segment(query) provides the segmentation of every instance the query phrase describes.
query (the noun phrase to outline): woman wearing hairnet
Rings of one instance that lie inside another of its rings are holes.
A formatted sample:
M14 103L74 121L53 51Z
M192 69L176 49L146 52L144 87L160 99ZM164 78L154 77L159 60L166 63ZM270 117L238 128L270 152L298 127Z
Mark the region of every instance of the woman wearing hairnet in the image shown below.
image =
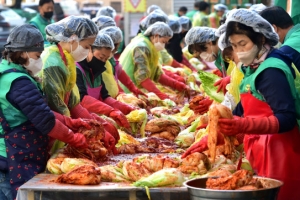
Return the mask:
M18 188L27 181L37 174L43 172L45 169L48 156L49 136L67 143L78 148L87 148L85 137L81 134L75 133L68 128L75 130L82 126L90 127L89 125L81 120L73 120L57 113L53 113L45 102L43 93L40 86L39 80L36 76L42 68L42 61L40 56L44 48L44 40L41 33L34 26L26 24L21 26L15 27L11 32L7 40L7 44L4 45L5 49L0 66L0 115L1 119L0 140L0 176L6 178L1 181L0 199L12 199L16 198Z
M171 56L172 56L174 60L173 62L181 63L194 71L196 71L196 70L183 55L181 47L181 42L187 32L191 27L191 23L188 17L184 16L180 17L171 16L170 18L169 16L169 23L168 23L173 32L173 36L166 45L166 49Z
M113 107L120 110L121 111L125 114L129 114L131 111L135 110L135 108L131 106L121 102L115 100L114 98L116 98L120 93L124 92L120 86L119 81L127 87L132 93L138 97L138 95L146 95L138 89L131 80L122 68L118 61L115 60L113 56L116 52L119 45L122 40L123 39L121 30L117 27L108 27L99 31L108 35L112 38L115 48L112 52L111 57L106 62L106 69L103 73L102 77L107 89L109 94L112 97L108 97L102 100L104 101L104 102Z
M80 105L80 97L76 83L76 67L75 63L84 60L88 55L90 47L93 43L98 32L97 26L90 20L85 18L71 16L46 27L47 40L53 44L45 49L42 55L43 63L43 69L41 74L43 90L47 96L48 104L51 109L63 115L72 117L73 118L79 118L94 119L101 121L107 131L104 139L104 143L107 148L114 150L115 139L118 140L119 136L117 130L110 124L106 122L97 115L91 114L84 108ZM53 150L64 145L60 142L56 140ZM112 133L114 137L111 136Z
M116 13L115 9L109 6L103 6L105 7L101 7L98 11L96 15L96 17L103 16L107 16L112 18L113 19L115 18L116 14Z
M160 67L158 62L159 56L158 52L164 49L165 45L172 36L173 35L172 31L167 24L161 22L157 22L152 25L142 34L141 34L131 41L122 54L120 60L124 70L135 84L139 87L143 87L150 92L154 92L159 97L162 99L168 98L168 96L159 91L153 82L158 82L162 84L170 87L179 91L183 91L188 90L188 87L184 84L173 79L165 75Z
M294 80L295 72L291 66L290 61L285 59L279 51L273 48L278 42L278 36L271 25L259 15L252 11L244 9L239 9L230 14L227 18L226 23L226 31L225 42L231 45L236 53L240 61L243 63L242 70L245 76L240 86L241 99L240 103L234 111L235 116L234 119L219 119L219 123L220 132L227 135L235 135L239 133L244 133L244 149L247 157L256 173L260 176L278 179L285 183L280 189L278 199L281 200L289 199L294 200L299 199L300 193L299 189L300 179L300 148L299 144L300 138L299 128L297 122L300 116L300 103L299 94L296 89Z
M107 27L116 26L116 24L114 20L113 19L113 18L106 16L101 16L103 15L96 17L91 20L98 26L99 30L103 29Z
M99 114L103 114L114 119L117 123L119 125L128 129L130 126L126 118L123 113L119 110L112 107L102 102L100 102L107 98L111 98L108 93L103 80L102 73L106 70L105 65L106 62L111 55L112 51L115 47L111 38L106 34L99 32L94 43L93 44L87 58L77 63L77 77L76 82L79 89L80 97L82 106L86 108L88 111Z
M221 4L218 4L214 5L214 12L211 13L208 17L208 18L210 22L210 27L213 28L218 28L220 25L220 20L224 14L228 9L226 5L219 3Z

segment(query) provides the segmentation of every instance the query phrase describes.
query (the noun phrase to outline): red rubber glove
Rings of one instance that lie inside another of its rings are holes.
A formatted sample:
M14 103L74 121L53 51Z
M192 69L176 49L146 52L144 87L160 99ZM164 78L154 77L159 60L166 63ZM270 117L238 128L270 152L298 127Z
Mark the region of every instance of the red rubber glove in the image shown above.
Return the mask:
M121 71L118 77L118 78L120 81L122 83L136 96L138 97L138 95L142 95L146 97L147 97L147 95L140 91L135 85L130 78L122 68Z
M227 92L226 87L230 82L230 78L232 77L229 76L227 76L223 78L218 81L213 85L215 86L219 86L217 90L217 94L218 93L221 91L223 91L224 94Z
M71 117L74 119L80 118L87 119L94 119L86 108L82 107L82 106L80 103L78 104L71 109L73 110L70 110Z
M91 127L87 122L82 120L81 118L75 119L73 119L69 117L62 115L59 113L52 111L54 114L56 119L58 120L69 128L74 131L78 130L80 127L84 127L88 129L91 129Z
M183 68L184 67L181 63L177 62L174 58L171 64L172 67L177 68Z
M99 116L97 114L93 113L92 114L92 115L94 118L96 120L100 122L101 122L101 123L104 127L104 129L108 132L114 137L117 142L120 138L118 131L115 126L110 123Z
M206 97L207 98L205 98L199 102L199 105L193 110L197 113L201 114L201 115L207 112L208 111L210 106L213 102L213 100L210 100L210 99Z
M109 115L109 117L111 117L118 125L126 128L130 128L130 125L126 117L122 112L118 110L116 110L112 111Z
M218 69L215 69L211 72L214 74L222 78L223 78L223 76L222 72Z
M52 129L48 134L51 137L61 141L65 143L67 143L71 146L78 148L87 148L88 146L86 139L84 135L79 133L75 133L62 123L58 120L56 118L55 122L56 121L55 125Z
M172 72L165 69L163 69L164 73L168 76L176 80L185 84L186 82L184 78L174 73L172 73Z
M116 100L111 97L108 97L103 101L107 104L118 110L119 110L124 114L126 115L130 113L132 111L137 109L129 105Z
M102 140L104 144L104 146L109 150L113 150L111 151L115 154L119 153L118 152L115 146L116 145L116 141L112 135L108 132L105 132L105 136Z
M183 54L182 59L182 64L183 64L192 70L192 71L197 72L197 71L193 66Z
M173 79L165 74L162 74L159 79L158 82L162 84L163 85L165 85L177 90L180 91L188 90L188 89L187 85L184 84L180 82L175 80L176 79Z
M141 81L141 86L147 90L147 91L155 93L161 100L167 99L169 98L168 95L165 94L160 91L153 82L153 81L148 78L147 79L142 82Z
M86 108L90 113L105 114L103 115L109 116L109 114L115 109L110 106L91 96L87 95L85 95L81 102L82 107Z
M248 118L243 118L235 116L234 119L219 119L218 123L220 132L224 134L229 136L238 134L242 133L249 134L267 134L278 133L279 129L279 124L278 119L274 116L264 117L252 118L246 117Z
M208 149L208 135L205 136L198 142L193 145L187 149L185 153L180 157L183 158L184 158L190 154L197 152L201 152L200 153ZM217 145L219 145L224 144L224 139L223 135L218 132L217 139Z

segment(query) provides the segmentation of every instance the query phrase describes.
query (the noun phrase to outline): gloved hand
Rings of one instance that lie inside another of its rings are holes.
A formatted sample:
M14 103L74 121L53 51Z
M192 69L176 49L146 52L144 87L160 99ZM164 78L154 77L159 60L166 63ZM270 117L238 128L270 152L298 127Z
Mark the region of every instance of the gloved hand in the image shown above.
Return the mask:
M87 148L88 146L86 139L84 135L79 133L75 133L62 123L58 120L56 118L55 122L55 126L52 129L48 134L51 137L59 140L65 143L67 143L71 146L78 148Z
M203 137L200 141L196 143L186 150L186 152L180 157L183 158L184 158L190 154L197 152L201 152L200 153L208 149L208 135L207 135ZM218 132L217 139L217 145L225 144L224 143L224 139L223 135Z
M218 69L215 69L211 72L214 74L222 78L223 78L223 76L222 72Z
M211 100L207 97L204 98L204 99L200 101L198 106L194 109L195 112L200 114L201 115L207 112L208 111L210 106L213 102L213 100Z
M85 95L80 104L85 108L91 113L103 114L103 115L107 116L115 109L110 106L91 96L87 95Z
M229 76L227 76L223 78L218 81L213 85L215 86L219 86L217 90L217 92L220 92L222 90L224 94L227 92L226 87L230 82L230 78L232 77Z
M191 63L190 65L190 63L186 57L184 56L182 56L182 64L183 64L189 68L194 72L198 72L197 71L193 66Z
M163 85L165 85L177 90L180 91L188 90L188 89L187 85L184 84L175 80L176 79L173 79L165 74L162 74L159 79L158 82L162 84Z
M184 78L168 70L164 69L163 68L164 73L168 76L176 80L185 84L186 82Z
M138 97L138 95L142 95L147 97L147 95L140 91L135 85L130 78L126 73L125 71L121 69L121 71L118 77L118 78L120 81L122 83L135 95Z
M175 68L183 68L183 65L175 60L174 58L172 62L170 65Z
M100 122L101 122L104 127L104 129L108 132L114 137L117 142L120 138L118 131L115 126L110 123L107 121L101 118L101 117L94 113L92 113L92 115L94 118L96 120Z
M165 94L160 91L153 82L153 81L148 78L147 79L142 82L141 81L141 86L147 90L147 91L155 93L161 100L167 99L169 98L168 95Z
M121 111L117 110L113 110L109 115L109 117L111 117L118 125L126 128L130 128L130 125L126 117Z
M132 106L127 104L126 104L116 100L111 97L107 97L104 101L106 103L116 109L121 111L122 113L126 115L130 113L132 111L137 109Z
M235 116L234 115L234 119L219 119L218 123L219 125L219 131L224 134L229 136L234 135L241 133L250 134L267 134L278 133L279 129L279 124L278 119L274 116L264 117L252 118L246 117L248 118L243 118Z
M135 96L138 97L140 95L144 96L144 97L148 98L148 95L144 93L136 87L136 90L132 91Z
M75 119L73 119L69 117L62 115L59 113L53 111L54 114L56 119L63 123L65 125L69 128L74 131L79 129L80 127L84 127L88 129L91 129L91 127L87 122L82 120L81 118Z
M113 153L116 154L118 153L116 147L115 148L116 142L114 138L110 133L106 131L105 133L105 137L102 140L104 144L104 145L108 150L112 150Z

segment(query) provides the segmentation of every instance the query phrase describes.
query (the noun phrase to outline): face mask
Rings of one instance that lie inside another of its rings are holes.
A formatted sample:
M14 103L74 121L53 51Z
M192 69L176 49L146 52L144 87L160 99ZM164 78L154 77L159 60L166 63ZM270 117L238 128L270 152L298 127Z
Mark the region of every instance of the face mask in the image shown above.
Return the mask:
M79 43L78 41L78 45L77 47L73 52L72 49L72 43L71 46L71 53L70 53L74 60L74 61L79 62L83 60L88 56L89 50L90 49L84 49Z
M44 16L43 17L47 19L51 19L53 16L53 11L48 11L50 12L44 12Z
M94 73L99 72L97 71L102 70L105 65L105 62L102 61L98 59L97 59L94 55L92 59L89 63L88 61L89 68L90 67Z
M244 66L248 66L253 62L257 55L259 50L258 49L257 45L254 45L249 51L245 52L238 52L236 53L240 61L241 62L242 62Z
M30 58L27 52L26 52L28 58L29 64L27 66L23 66L29 71L31 71L34 76L38 74L41 70L43 65L42 60L41 58L36 59L36 60L32 58Z
M154 46L157 51L161 51L161 50L165 49L165 45L166 44L162 43L158 40L158 42L154 43Z
M207 62L211 62L215 61L217 56L216 56L214 52L212 51L212 53L210 54L206 52L202 52L200 55L200 56L203 60ZM210 48L212 49L212 47Z

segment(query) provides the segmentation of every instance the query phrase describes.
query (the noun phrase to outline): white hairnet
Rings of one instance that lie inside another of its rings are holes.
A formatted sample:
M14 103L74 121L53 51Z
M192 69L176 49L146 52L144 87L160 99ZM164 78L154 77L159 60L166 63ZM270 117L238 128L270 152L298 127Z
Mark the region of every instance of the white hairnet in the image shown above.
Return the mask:
M227 6L223 4L219 3L221 4L218 4L214 5L214 10L217 11L224 11L228 10Z
M171 29L173 32L173 34L176 34L181 33L182 29L181 25L179 21L179 17L173 16L169 16L169 22L168 24Z
M156 22L163 22L168 23L169 21L168 16L161 10L156 10L152 12L140 22L140 26L141 30L145 31L148 27Z
M217 36L215 35L216 29L207 27L194 27L188 31L185 37L185 41L187 45L190 45L200 43L206 43L217 40Z
M166 23L162 22L157 22L155 23L149 27L147 29L144 33L145 36L158 35L162 37L172 37L173 35L173 33L171 29Z
M220 29L224 29L224 25L227 29L227 24L230 22L238 22L247 26L252 27L255 32L263 34L268 40L271 46L275 46L278 42L279 38L277 34L271 24L255 12L247 9L237 9L229 12L228 17L227 15L226 23L219 28ZM222 46L218 46L222 49L223 49L230 45L227 41L222 41L218 44L224 45ZM224 39L226 39L225 36ZM217 31L220 32L222 31Z
M106 16L110 17L114 19L116 15L116 13L115 9L109 6L103 6L105 7L101 7L98 11L96 15L96 17L101 16Z
M162 9L158 6L156 5L152 5L148 7L147 10L147 15L148 15L155 10L159 9L160 10Z
M107 27L99 31L100 32L104 33L108 35L109 35L115 45L116 44L121 43L123 39L122 31L121 30L119 27Z
M114 20L110 17L106 16L98 16L100 17L96 17L91 20L98 26L99 30L100 30L107 27L116 26L116 24Z
M46 37L49 42L69 42L75 40L79 41L85 39L93 37L97 37L96 36L98 32L98 28L92 20L86 18L74 16L70 16L68 17L63 19L55 23L46 26L45 30L47 35Z
M113 41L110 37L110 36L104 33L100 32L97 35L95 40L92 46L99 47L105 47L113 49L115 48Z
M182 27L182 30L186 31L190 30L190 29L192 26L191 20L186 16L181 16L180 18L179 16L179 21Z
M259 4L255 4L250 7L249 10L254 11L258 13L259 13L268 7L261 3Z

